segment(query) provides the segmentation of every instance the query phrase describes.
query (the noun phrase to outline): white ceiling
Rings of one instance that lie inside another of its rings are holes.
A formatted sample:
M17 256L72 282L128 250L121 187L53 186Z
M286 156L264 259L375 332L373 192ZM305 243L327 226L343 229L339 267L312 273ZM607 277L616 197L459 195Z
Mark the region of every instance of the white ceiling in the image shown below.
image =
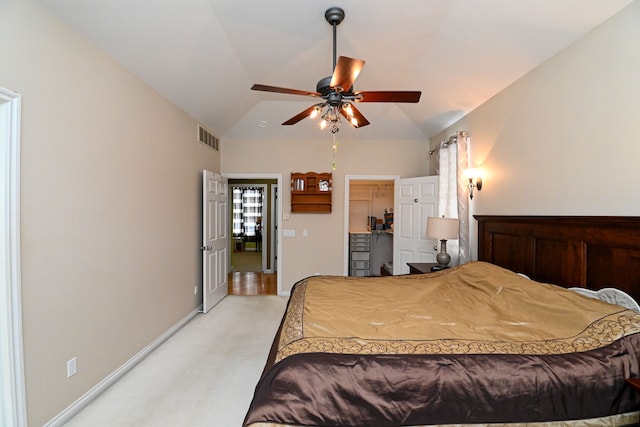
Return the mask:
M283 122L314 103L314 98L250 91L252 83L315 91L317 81L332 74L332 28L324 19L325 9L334 6L342 7L347 15L337 31L337 54L364 59L366 64L355 84L356 90L421 90L423 96L418 104L365 103L357 106L372 125L356 130L344 124L340 132L367 138L424 138L433 136L629 4L632 0L349 0L38 0L135 74L222 138L311 138L322 134L311 119L306 119L294 126L279 126Z

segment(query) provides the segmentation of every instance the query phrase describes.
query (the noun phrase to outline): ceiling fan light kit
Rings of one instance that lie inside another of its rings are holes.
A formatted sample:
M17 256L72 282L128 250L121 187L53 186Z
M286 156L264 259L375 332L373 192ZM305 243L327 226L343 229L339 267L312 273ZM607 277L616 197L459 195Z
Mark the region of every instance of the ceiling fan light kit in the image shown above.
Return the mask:
M325 19L333 28L333 75L320 79L314 92L258 84L254 84L251 88L253 90L316 97L325 100L308 108L286 121L281 125L293 125L307 117L315 118L319 116L321 129L328 128L334 134L339 131L342 116L356 129L371 124L355 106L354 103L361 102L381 102L418 103L421 95L421 91L354 91L353 84L365 64L364 60L343 56L337 57L337 45L336 40L337 26L344 20L345 14L344 10L338 7L331 7L325 11Z

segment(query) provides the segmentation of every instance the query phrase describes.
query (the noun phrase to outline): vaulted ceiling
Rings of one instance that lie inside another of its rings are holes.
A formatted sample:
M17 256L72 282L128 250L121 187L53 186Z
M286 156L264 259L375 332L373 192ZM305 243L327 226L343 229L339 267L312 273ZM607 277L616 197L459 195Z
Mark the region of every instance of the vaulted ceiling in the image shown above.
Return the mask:
M355 90L421 90L423 96L418 104L373 103L359 104L359 109L372 124L363 128L340 131L365 138L427 138L433 136L610 17L634 0L337 0L91 0L38 0L140 78L222 138L313 138L321 135L316 122L306 119L294 126L280 126L282 122L315 103L313 98L251 91L252 83L315 91L318 80L332 74L332 28L324 19L324 11L333 5L345 9L346 17L337 28L337 54L363 59L366 63L356 82Z

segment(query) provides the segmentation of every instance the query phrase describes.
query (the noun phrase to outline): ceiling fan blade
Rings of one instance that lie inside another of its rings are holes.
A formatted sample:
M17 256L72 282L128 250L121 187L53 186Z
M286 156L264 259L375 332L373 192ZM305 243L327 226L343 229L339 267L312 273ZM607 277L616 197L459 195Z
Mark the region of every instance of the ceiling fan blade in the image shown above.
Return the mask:
M313 110L317 108L317 105L313 105L286 121L281 124L284 125L293 125L297 123L307 117L309 117Z
M335 69L333 73L330 85L331 88L341 88L341 91L345 92L349 91L364 65L365 61L358 59L343 56L339 56Z
M297 95L318 97L321 96L320 93L316 92L303 91L301 90L284 88L259 84L254 84L251 88L251 90L270 92L286 94L290 94Z
M361 95L362 99L355 101L360 102L386 102L409 103L416 103L420 101L421 91L360 91L355 93L355 95Z
M342 116L346 118L349 123L356 128L359 128L371 124L353 104L349 104L353 112L352 117L358 122L355 124L351 122L351 118L345 109L346 108L340 108L340 112Z

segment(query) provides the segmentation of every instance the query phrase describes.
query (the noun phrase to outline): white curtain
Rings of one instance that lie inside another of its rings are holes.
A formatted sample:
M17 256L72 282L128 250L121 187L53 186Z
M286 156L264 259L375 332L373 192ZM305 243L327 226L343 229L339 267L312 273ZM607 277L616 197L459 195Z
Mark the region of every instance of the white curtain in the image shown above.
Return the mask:
M232 187L233 197L233 232L234 236L252 236L256 235L256 227L258 223L258 218L262 219L263 197L263 189L259 187L255 188L249 187Z
M460 231L459 240L447 240L447 252L451 257L451 265L459 265L470 261L469 230L469 203L467 193L467 180L462 172L468 167L468 150L469 138L466 132L462 131L457 133L455 139L456 143L450 138L451 143L443 142L438 150L437 163L437 171L439 175L439 188L438 215L450 218L458 218L460 222Z

